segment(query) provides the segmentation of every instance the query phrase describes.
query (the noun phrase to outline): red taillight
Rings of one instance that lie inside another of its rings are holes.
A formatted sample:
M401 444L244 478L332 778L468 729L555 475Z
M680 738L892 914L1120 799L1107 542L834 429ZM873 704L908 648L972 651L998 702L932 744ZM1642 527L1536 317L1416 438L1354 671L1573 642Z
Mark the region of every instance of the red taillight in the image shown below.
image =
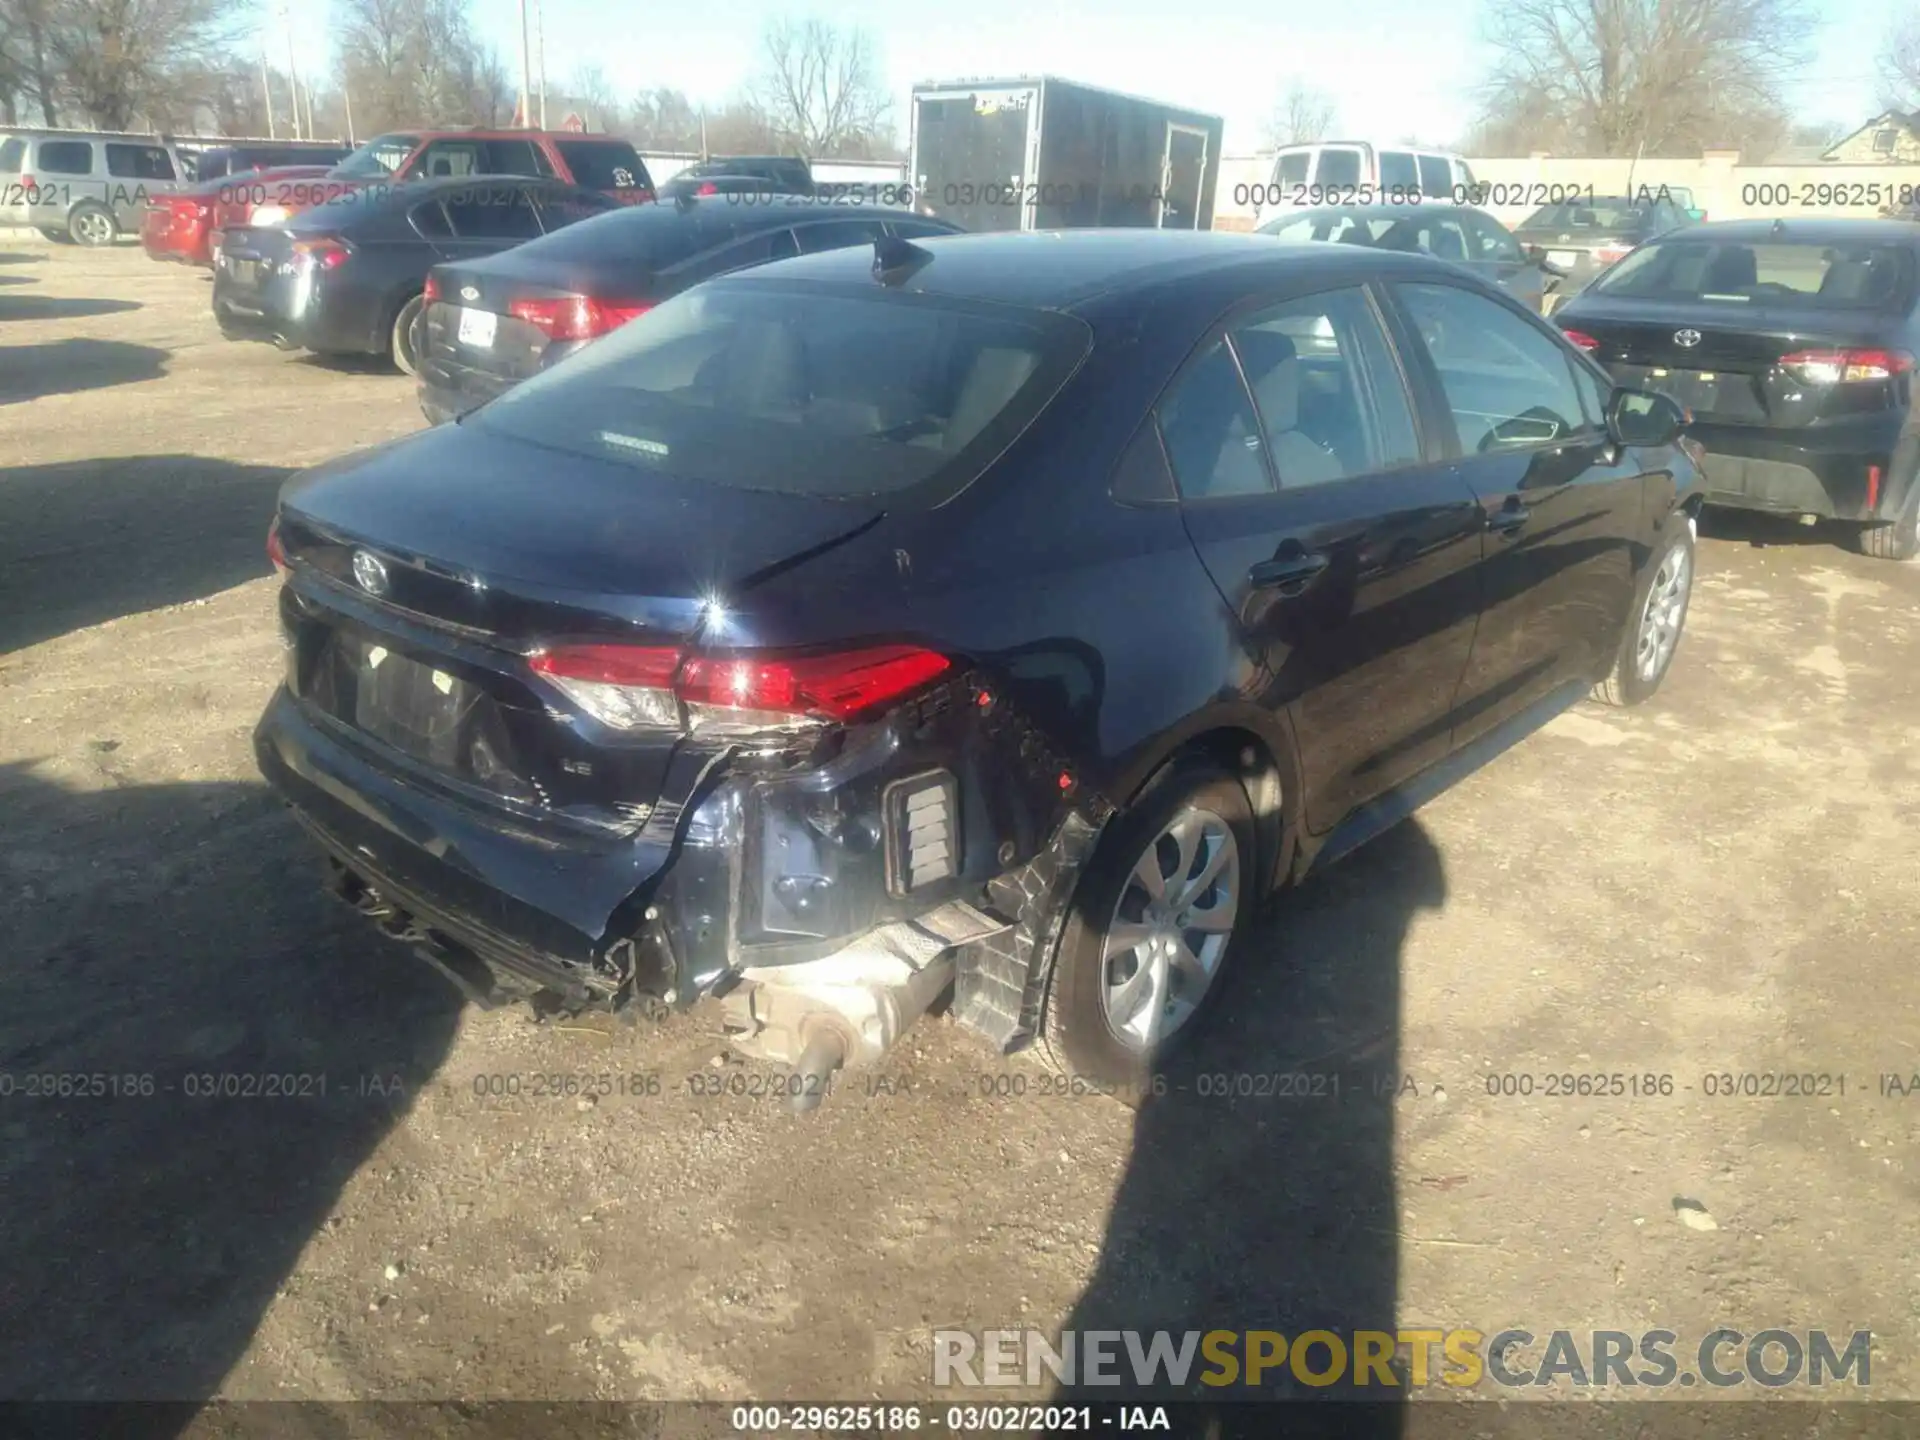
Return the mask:
M703 182L696 191L696 195L701 196L711 196L719 193L716 185L711 182Z
M1818 385L1880 381L1911 372L1915 365L1915 357L1908 352L1883 349L1823 349L1802 350L1782 356L1777 364L1805 383Z
M1595 338L1583 332L1572 329L1565 329L1564 333L1568 341L1584 351L1591 352L1597 350L1600 342Z
M1610 265L1623 258L1630 253L1633 246L1606 246L1598 247L1593 253L1598 263L1602 265Z
M280 536L279 522L277 516L270 524L266 542L266 553L277 572L284 577L290 571L283 543Z
M603 335L637 317L651 307L649 303L604 301L577 294L558 298L518 299L509 303L508 314L536 327L551 340L584 340Z
M437 276L430 272L425 281L422 295L423 303L433 303L440 299L441 293Z
M694 723L737 720L750 711L774 721L797 719L844 721L920 687L950 669L950 661L934 652L903 646L869 648L821 656L769 659L750 654L684 656L677 648L599 644L559 645L529 657L530 668L554 682L597 718L620 728L679 724L678 707L685 704Z
M345 263L350 258L351 250L344 242L330 238L296 240L292 247L296 265L308 270L332 270Z
M1870 465L1867 469L1867 486L1866 509L1871 512L1877 509L1882 476L1882 466Z

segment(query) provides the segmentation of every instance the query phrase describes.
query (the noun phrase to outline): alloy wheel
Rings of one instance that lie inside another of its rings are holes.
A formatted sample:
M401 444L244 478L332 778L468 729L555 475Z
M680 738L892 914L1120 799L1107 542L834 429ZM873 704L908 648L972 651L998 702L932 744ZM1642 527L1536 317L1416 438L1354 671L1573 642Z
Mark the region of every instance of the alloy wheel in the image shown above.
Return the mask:
M1649 682L1658 678L1669 662L1679 641L1688 599L1691 574L1691 555L1687 547L1675 546L1668 551L1657 572L1648 593L1636 645L1636 662L1640 680Z
M1191 806L1180 811L1142 853L1128 875L1103 938L1100 1002L1108 1027L1122 1044L1135 1051L1150 1051L1186 1025L1216 978L1237 918L1243 881L1237 840L1228 821L1209 811Z

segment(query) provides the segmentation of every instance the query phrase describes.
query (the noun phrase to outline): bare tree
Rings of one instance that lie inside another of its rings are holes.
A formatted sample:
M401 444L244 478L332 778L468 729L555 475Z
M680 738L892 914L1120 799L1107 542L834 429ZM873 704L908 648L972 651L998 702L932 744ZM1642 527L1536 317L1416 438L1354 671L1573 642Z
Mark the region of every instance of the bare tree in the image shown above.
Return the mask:
M428 124L498 123L501 93L508 87L502 62L475 39L466 0L338 0L334 11L340 84L351 94L357 128L368 134L398 126Z
M588 122L593 126L603 130L618 123L619 103L616 90L599 64L584 64L574 69L562 90L566 97L585 109Z
M1296 80L1289 84L1268 124L1268 140L1275 145L1313 143L1327 138L1334 125L1335 107L1330 97Z
M1920 107L1920 12L1910 9L1895 19L1883 39L1877 61L1880 74L1880 99L1885 108L1907 110Z
M869 156L883 141L890 104L881 81L873 46L866 31L856 28L842 31L825 21L812 18L799 23L778 19L764 32L765 69L750 95L784 144L816 158Z
M1486 36L1499 55L1481 90L1481 117L1475 132L1481 153L1525 153L1535 149L1589 156L1682 155L1717 146L1770 150L1785 133L1783 89L1802 60L1811 22L1803 0L1488 0Z
M3 93L8 123L18 123L29 113L36 113L41 124L59 126L62 97L57 78L58 70L51 41L54 26L50 0L0 0L0 89Z
M639 148L668 152L695 152L701 144L701 125L699 112L683 92L666 87L637 94L628 106L627 123L631 138Z
M706 132L708 149L715 155L763 154L776 151L791 143L784 132L771 121L765 111L749 99L739 98L707 116Z

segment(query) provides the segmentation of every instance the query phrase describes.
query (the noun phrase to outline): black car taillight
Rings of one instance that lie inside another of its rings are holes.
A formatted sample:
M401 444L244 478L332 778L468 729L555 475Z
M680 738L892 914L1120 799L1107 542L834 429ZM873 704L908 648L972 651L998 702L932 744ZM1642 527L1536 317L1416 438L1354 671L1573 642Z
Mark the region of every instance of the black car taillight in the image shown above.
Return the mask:
M1781 357L1778 365L1806 384L1825 385L1879 381L1910 372L1915 368L1915 357L1908 352L1883 349L1821 349L1799 350Z
M651 309L651 302L604 300L582 295L570 295L554 298L527 298L510 301L508 315L532 325L552 340L585 340L604 335Z
M332 237L296 239L293 246L295 268L307 272L332 270L345 263L351 256L351 247L343 240Z
M438 279L434 273L430 272L424 283L422 294L423 303L430 304L437 301L442 297Z
M1576 329L1567 328L1562 331L1570 343L1586 352L1593 352L1599 348L1599 341L1594 337Z
M947 657L915 647L890 646L795 658L766 658L749 652L726 655L686 655L678 648L595 643L554 646L531 655L529 665L601 722L620 729L678 727L683 704L692 727L847 721L920 688L951 668Z

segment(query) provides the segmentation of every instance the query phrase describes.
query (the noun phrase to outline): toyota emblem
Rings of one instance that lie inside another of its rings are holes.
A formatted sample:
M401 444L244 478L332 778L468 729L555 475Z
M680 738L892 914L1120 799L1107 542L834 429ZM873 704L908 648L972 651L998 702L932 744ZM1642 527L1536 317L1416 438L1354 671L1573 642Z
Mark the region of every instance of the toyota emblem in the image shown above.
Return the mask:
M382 561L366 550L356 550L352 556L351 567L354 578L363 590L376 597L383 596L389 591L390 578L386 567Z
M1683 348L1692 348L1699 345L1703 337L1699 331L1690 328L1686 328L1675 332L1673 339L1675 344Z
M478 300L481 294L475 286L465 286L459 291L461 299L469 302Z

